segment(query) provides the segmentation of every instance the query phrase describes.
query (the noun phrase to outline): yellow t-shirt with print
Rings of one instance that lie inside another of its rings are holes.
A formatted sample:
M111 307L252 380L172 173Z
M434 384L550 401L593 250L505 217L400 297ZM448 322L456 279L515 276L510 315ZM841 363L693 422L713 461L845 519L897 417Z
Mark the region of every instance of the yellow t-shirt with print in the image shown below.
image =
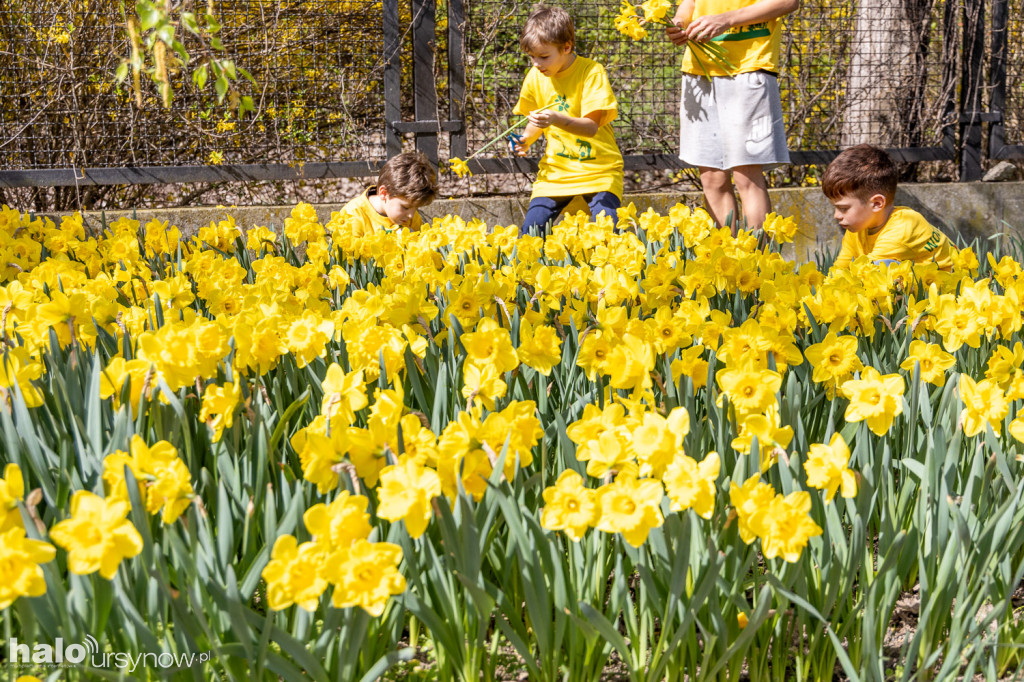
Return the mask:
M531 197L562 197L609 191L621 197L623 192L623 160L610 123L617 117L617 102L604 68L592 59L576 56L568 68L554 78L543 75L532 66L524 81L515 112L521 116L555 102L551 109L579 118L596 111L606 112L594 137L581 137L554 126L544 129L547 140L545 154L541 161Z
M342 209L342 213L353 215L358 219L359 227L353 227L353 236L360 237L370 234L377 230L392 231L402 226L397 225L386 216L378 213L369 200L369 196L376 193L376 186L371 186L361 194L349 201ZM417 211L407 227L410 231L418 231L423 221Z
M876 234L868 234L867 229L856 233L846 232L843 237L841 249L834 264L838 268L847 268L858 256L867 255L872 261L891 260L924 263L934 262L943 270L952 270L952 258L955 248L944 234L929 223L921 214L907 207L895 207L887 222Z
M777 73L779 68L781 41L781 17L772 20L733 28L710 41L725 50L724 60L736 68L732 74L698 51L695 56L693 47L688 47L685 51L682 66L684 72L695 75L703 75L724 76L761 70ZM705 16L735 10L755 4L759 0L696 0L692 20ZM697 63L696 58L700 59L704 69Z

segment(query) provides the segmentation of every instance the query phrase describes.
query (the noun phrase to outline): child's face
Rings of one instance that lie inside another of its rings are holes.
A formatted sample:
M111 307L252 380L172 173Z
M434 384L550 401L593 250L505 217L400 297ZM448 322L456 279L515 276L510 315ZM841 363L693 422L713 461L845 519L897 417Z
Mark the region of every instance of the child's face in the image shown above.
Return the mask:
M864 230L870 230L884 225L886 215L885 210L888 203L884 195L876 193L866 200L853 195L843 195L836 199L830 199L834 209L834 217L843 230L854 233L858 233Z
M570 42L560 46L549 43L541 43L532 50L526 51L533 65L544 75L550 77L556 76L562 71L569 66L573 59L573 46Z
M397 225L407 226L412 220L421 204L406 198L397 196L389 192L386 187L382 186L378 188L378 195L382 201L384 210L384 215L390 220Z

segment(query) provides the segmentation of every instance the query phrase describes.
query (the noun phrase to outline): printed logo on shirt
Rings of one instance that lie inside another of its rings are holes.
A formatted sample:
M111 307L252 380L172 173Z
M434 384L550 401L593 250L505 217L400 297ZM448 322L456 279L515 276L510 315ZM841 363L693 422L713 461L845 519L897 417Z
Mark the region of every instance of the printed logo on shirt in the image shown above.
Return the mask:
M576 138L577 148L575 149L566 146L565 141L561 139L553 140L560 145L560 149L554 153L563 158L582 161L593 160L595 156L592 145L589 141Z
M734 28L712 39L713 42L726 42L747 40L764 37L769 37L771 32L766 21Z
M937 230L933 228L932 235L929 239L924 245L924 250L929 252L934 250L940 246L941 240L942 235Z
M570 106L565 96L561 94L556 93L556 99L555 106L553 107L556 111L561 112L569 111Z

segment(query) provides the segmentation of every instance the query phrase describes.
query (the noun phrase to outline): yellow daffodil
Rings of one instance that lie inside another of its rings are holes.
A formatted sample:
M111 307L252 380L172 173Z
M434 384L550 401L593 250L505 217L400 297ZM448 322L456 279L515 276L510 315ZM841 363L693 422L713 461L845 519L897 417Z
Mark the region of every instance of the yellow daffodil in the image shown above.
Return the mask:
M372 543L365 540L358 540L350 546L339 548L327 557L321 573L333 586L332 604L337 608L359 606L373 617L379 617L383 612L389 597L405 591L406 581L396 568L402 559L402 549L396 545L384 542Z
M903 406L904 379L897 374L880 375L878 371L872 367L867 367L861 374L860 379L851 379L843 383L840 388L841 392L850 402L846 409L845 418L848 422L866 421L869 428L877 435L884 435L890 428L895 417L902 414Z
M850 453L846 443L840 433L834 433L828 445L822 444L811 444L807 459L804 463L804 468L807 474L807 483L812 487L825 490L826 503L830 502L837 491L841 491L841 495L846 498L855 497L857 492L857 477L848 467Z
M412 538L419 538L426 529L432 513L431 500L441 494L440 478L435 470L425 467L413 457L402 456L396 464L384 468L380 474L380 484L378 490L379 501L377 511L378 516L393 522L403 520L407 531Z
M596 491L599 508L599 517L595 527L602 532L621 534L626 542L635 547L641 546L646 540L651 529L662 526L663 516L659 506L664 493L661 483L651 479L639 480L629 475L620 475L614 482L603 486Z
M582 477L574 470L565 470L560 474L555 486L546 488L543 494L545 504L541 516L541 524L547 530L563 530L569 538L575 542L579 542L586 531L596 523L598 509L596 492L584 486Z
M709 452L700 463L685 455L680 454L669 466L662 479L671 502L670 509L677 512L691 509L704 519L710 519L713 514L717 487L716 482L720 472L720 460L717 452Z
M320 574L327 554L324 546L314 542L297 543L296 538L290 535L277 537L271 552L271 559L262 572L262 577L267 583L267 600L269 608L273 610L282 610L296 603L306 611L312 612L317 609L320 597L327 586L327 580Z
M138 555L142 549L142 538L132 523L126 518L130 510L127 500L116 497L104 499L90 492L80 490L71 495L70 518L59 522L50 529L50 536L54 543L68 551L68 570L79 575L86 575L99 571L103 578L112 579L123 560Z
M964 405L960 418L963 426L964 434L969 437L974 436L985 430L985 425L989 424L997 435L1001 432L1002 423L1008 412L1009 407L1004 394L996 382L991 379L986 379L976 383L971 377L961 373L959 383L960 395Z
M20 526L12 526L0 532L0 611L7 609L18 597L37 597L46 593L46 584L43 572L39 565L51 561L55 556L55 548L47 542L25 538L25 529Z

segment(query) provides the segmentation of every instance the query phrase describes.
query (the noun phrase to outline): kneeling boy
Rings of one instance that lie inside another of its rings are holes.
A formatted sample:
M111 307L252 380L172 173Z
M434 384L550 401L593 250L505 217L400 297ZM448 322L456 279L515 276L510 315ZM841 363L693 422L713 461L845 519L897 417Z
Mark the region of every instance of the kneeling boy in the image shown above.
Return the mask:
M943 270L950 270L955 249L944 234L932 225L919 213L909 208L894 205L898 176L896 165L884 150L868 145L858 145L844 151L828 166L822 180L822 190L834 207L834 216L844 232L841 249L834 263L836 268L848 268L853 260L866 254L872 262L911 261L918 263L934 262Z
M355 236L364 236L378 230L391 231L404 226L413 231L418 230L423 222L417 209L432 203L437 191L436 171L421 152L408 151L391 158L382 167L376 185L370 187L345 205L342 212L355 216L361 222Z

